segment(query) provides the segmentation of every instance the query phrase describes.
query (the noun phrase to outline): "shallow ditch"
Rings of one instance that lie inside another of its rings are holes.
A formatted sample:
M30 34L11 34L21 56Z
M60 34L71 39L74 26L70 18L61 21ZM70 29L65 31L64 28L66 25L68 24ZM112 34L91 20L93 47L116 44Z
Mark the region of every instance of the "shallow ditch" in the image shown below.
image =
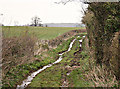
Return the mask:
M27 87L31 82L35 76L44 70L50 67L55 64L59 63L62 59L62 55L65 53L70 51L72 47L72 46L76 39L73 39L69 46L68 50L64 52L59 54L60 55L58 59L58 60L51 64L49 64L38 70L34 72L29 76L28 75L27 79L24 80L21 85L17 85L17 88L15 89L23 89Z

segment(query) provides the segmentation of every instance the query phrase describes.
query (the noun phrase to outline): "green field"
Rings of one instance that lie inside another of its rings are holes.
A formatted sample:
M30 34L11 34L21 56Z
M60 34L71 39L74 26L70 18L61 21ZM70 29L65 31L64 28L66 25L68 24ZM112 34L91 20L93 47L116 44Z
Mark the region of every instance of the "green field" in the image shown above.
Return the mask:
M84 29L85 28L75 27L35 27L21 26L4 26L3 28L2 26L3 32L3 36L6 37L20 36L21 35L27 31L28 31L29 34L34 34L37 38L42 39L52 39L58 37L58 36L64 34L62 33L68 32L72 30L80 29Z

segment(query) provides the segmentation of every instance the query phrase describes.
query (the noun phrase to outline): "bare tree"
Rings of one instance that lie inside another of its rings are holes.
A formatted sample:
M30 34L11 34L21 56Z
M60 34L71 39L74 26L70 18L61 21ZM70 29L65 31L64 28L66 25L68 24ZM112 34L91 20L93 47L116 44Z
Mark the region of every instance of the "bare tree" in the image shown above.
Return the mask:
M84 6L82 5L87 5L91 3L90 2L89 0L61 0L57 2L53 2L57 4L61 4L65 5L70 2L76 2L80 3L81 1L82 4L81 3L82 7L81 5L82 11L80 11L84 14L86 14L86 10Z
M66 4L69 2L79 2L86 3L87 4L89 0L61 0L57 2L54 3L58 4L62 4L61 3L65 5Z
M36 16L32 18L32 25L35 26L41 26L41 23L39 22L42 22L40 18Z

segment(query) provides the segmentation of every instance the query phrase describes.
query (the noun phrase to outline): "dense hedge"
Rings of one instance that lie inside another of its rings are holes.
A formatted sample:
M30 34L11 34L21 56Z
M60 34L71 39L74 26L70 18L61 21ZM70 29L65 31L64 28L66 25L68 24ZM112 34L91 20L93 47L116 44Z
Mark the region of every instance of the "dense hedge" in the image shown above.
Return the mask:
M95 3L89 3L88 9L84 17L83 18L83 23L87 24L86 25L87 31L88 31L89 45L94 51L94 59L96 60L96 64L98 64L102 66L104 65L108 68L113 70L114 69L115 74L117 77L118 80L119 78L119 68L118 64L119 60L119 48L120 42L119 37L120 39L120 33L118 33L120 30L120 2L113 3L109 2L101 3L103 2L99 2Z

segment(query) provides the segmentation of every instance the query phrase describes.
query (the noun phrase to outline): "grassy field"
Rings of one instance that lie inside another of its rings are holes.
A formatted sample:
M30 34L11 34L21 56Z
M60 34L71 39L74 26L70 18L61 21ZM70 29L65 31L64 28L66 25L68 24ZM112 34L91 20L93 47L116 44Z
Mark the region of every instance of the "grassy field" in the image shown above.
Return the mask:
M4 26L3 28L2 26L3 32L3 36L6 37L20 36L21 35L25 32L28 31L29 34L33 34L34 35L38 38L41 39L46 39L44 40L48 39L52 39L58 37L58 36L64 34L62 33L68 32L72 30L80 29L84 29L86 28L74 27L35 27L21 26L10 26L12 27L8 26Z

